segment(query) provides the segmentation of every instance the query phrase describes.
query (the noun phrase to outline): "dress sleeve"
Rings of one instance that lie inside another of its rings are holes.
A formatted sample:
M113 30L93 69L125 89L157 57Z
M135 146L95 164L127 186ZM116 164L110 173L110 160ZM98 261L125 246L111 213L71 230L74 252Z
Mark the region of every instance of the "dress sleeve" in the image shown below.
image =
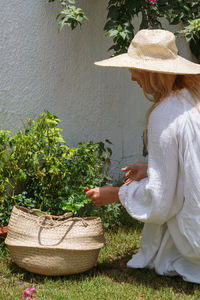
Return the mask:
M131 216L146 223L163 224L177 213L174 208L173 203L175 199L177 181L178 171L178 153L177 130L177 114L173 112L176 108L171 105L171 101L166 101L166 103L162 103L151 113L149 121L148 132L148 140L149 142L148 147L149 151L148 164L148 177L143 179L138 182L134 181L127 186L123 185L119 191L119 198L122 204Z

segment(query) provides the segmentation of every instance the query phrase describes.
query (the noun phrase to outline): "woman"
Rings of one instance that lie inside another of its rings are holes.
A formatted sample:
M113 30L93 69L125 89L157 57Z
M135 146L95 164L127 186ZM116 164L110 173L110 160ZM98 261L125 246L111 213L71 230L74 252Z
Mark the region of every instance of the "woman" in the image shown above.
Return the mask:
M142 88L145 95L148 99L154 102L147 116L148 136L148 164L132 164L122 169L127 179L124 185L119 188L107 186L93 189L87 192L87 196L98 206L104 205L113 202L121 202L131 216L145 223L143 231L141 250L128 262L128 266L134 268L154 268L157 273L163 275L181 275L185 281L200 283L200 109L199 105L200 95L200 65L191 62L177 55L174 35L170 32L163 30L141 30L135 36L129 48L127 53L96 63L97 65L111 67L124 67L130 69L132 74L132 79L137 81ZM145 139L147 144L147 133Z

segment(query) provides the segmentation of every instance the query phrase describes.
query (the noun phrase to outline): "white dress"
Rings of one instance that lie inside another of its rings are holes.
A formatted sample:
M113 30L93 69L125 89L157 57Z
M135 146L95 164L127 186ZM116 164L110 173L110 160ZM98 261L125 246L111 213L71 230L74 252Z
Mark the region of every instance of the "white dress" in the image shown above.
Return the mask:
M127 186L123 185L119 191L119 197L122 204L133 218L137 219L145 223L143 231L141 250L135 255L134 255L127 265L133 268L154 268L158 274L171 276L176 275L182 276L184 280L192 282L200 283L200 114L194 106L190 93L185 88L178 93L173 93L158 105L150 115L148 131L148 148L149 152L148 163L148 177L143 179L138 182L135 181Z

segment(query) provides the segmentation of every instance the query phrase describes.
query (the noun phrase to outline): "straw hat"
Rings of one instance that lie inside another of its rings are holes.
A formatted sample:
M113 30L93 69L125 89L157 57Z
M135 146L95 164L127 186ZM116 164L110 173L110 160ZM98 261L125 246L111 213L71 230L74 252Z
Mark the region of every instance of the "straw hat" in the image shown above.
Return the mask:
M175 43L175 37L173 33L165 30L155 29L144 29L137 32L128 49L128 52L102 61L95 62L95 65L107 67L133 68L142 70L146 70L156 72L176 74L200 74L200 65L192 62L178 55L178 50Z

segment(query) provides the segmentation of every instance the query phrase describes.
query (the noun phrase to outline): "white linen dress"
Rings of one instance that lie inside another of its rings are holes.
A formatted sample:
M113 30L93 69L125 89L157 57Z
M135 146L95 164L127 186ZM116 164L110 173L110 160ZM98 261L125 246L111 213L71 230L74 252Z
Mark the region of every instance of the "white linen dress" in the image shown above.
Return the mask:
M157 106L150 115L148 130L148 148L149 152L148 161L148 177L141 180L139 182L133 181L128 186L124 185L119 189L119 197L122 204L133 218L137 219L145 223L143 231L142 242L140 251L127 263L128 267L137 268L154 268L157 273L161 275L180 275L186 281L200 283L200 114L195 107L191 95L186 89L182 89L179 93L174 92Z

